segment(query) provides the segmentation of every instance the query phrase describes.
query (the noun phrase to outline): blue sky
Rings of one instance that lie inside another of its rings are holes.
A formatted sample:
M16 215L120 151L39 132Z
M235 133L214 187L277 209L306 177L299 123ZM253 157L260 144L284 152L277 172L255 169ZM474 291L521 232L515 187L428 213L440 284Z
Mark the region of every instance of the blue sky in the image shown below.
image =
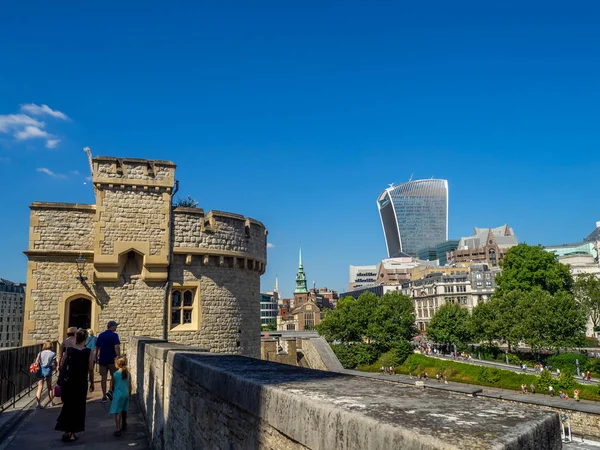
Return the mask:
M203 208L238 212L262 221L269 229L268 269L262 280L263 290L271 290L277 272L284 295L292 295L300 240L308 279L322 286L345 290L349 264L374 264L386 255L375 199L388 184L433 176L450 180L449 237L469 235L473 228L509 224L522 242L552 244L576 241L590 233L600 216L598 177L600 170L600 6L595 2L411 2L191 2L137 2L25 1L4 3L0 17L0 236L0 277L25 281L29 209L31 201L93 202L84 145L98 155L168 159L177 163L182 196L193 195Z

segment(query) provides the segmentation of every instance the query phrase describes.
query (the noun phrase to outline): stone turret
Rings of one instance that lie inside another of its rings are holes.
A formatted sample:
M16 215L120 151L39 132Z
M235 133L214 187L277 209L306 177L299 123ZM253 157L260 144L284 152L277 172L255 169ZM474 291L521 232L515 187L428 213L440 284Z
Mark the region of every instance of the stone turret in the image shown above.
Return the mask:
M102 331L110 319L120 323L118 331L122 338L131 335L143 335L202 346L212 351L258 356L260 352L259 282L266 265L266 229L261 222L236 214L192 208L172 208L176 166L172 162L128 158L97 157L92 160L96 205L34 202L31 206L30 243L26 253L29 259L24 335L25 344L47 339L63 340L67 326L79 326ZM78 269L75 261L80 254L86 264Z

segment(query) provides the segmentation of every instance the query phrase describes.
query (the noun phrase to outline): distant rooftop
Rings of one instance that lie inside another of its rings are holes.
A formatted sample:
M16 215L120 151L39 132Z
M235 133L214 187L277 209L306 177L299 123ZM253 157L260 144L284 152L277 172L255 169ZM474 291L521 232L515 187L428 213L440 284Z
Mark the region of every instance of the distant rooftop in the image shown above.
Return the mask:
M489 237L501 248L509 248L518 244L518 241L512 228L511 228L506 224L502 226L494 228L474 228L474 234L475 235L461 238L458 246L458 250L473 249L484 248Z
M585 242L589 242L600 241L600 221L599 221L597 222L596 223L596 227L594 231L584 239Z

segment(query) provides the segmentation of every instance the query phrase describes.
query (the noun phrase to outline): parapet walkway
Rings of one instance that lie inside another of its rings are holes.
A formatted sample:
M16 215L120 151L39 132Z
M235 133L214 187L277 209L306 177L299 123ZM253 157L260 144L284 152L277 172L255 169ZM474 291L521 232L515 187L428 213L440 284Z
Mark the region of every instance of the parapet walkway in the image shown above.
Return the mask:
M109 414L110 402L102 403L100 385L97 381L94 393L88 394L86 418L86 431L74 442L64 443L61 439L62 433L54 430L57 418L61 409L60 399L56 406L32 411L25 419L0 445L0 450L24 450L33 449L38 450L64 448L83 450L127 449L146 450L150 448L147 441L143 418L135 400L130 403L130 411L128 415L128 430L124 432L121 437L114 437L115 425L114 416ZM35 408L35 404L28 407Z

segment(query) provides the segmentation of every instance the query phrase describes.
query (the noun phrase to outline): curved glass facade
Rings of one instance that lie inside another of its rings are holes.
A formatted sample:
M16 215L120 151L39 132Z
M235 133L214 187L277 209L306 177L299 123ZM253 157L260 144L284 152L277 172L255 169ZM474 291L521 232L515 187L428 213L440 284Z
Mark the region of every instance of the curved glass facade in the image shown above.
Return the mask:
M417 256L418 250L428 247L434 247L438 244L447 240L448 232L448 185L447 180L428 179L412 181L397 186L393 186L383 191L377 202L389 256L401 251L412 256Z

